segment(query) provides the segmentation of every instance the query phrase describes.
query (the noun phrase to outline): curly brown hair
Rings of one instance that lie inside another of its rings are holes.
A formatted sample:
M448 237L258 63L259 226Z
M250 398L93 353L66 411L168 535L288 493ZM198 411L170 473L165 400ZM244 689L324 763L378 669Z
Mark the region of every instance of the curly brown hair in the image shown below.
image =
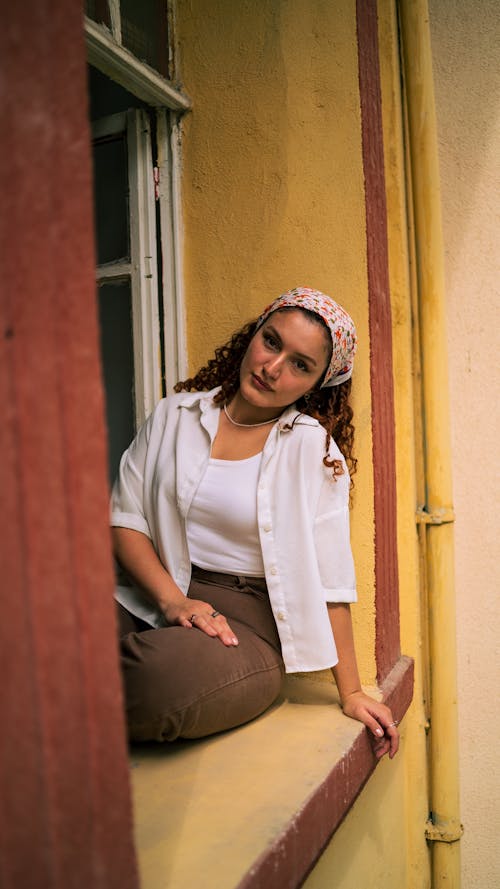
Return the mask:
M315 388L296 402L297 409L303 414L313 417L322 425L326 432L324 465L333 469L334 479L343 473L342 461L328 458L330 442L332 437L345 459L351 479L356 470L357 461L353 454L354 440L353 410L349 403L351 388L351 379L336 386L320 388L321 378ZM214 403L222 405L228 404L237 392L240 381L240 366L249 345L257 329L258 318L244 325L241 329L234 333L228 342L216 349L214 356L195 375L177 383L174 392L191 391L205 391L220 386L220 390L214 397ZM300 307L307 315L327 329L325 324L319 316ZM287 311L286 307L277 311Z

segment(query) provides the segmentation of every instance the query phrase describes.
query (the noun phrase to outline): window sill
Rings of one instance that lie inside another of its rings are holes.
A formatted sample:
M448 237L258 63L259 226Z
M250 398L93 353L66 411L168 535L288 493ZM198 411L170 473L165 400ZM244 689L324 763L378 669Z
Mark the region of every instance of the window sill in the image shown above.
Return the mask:
M293 889L300 885L377 765L366 730L359 724L342 716L334 686L305 677L287 677L282 697L264 716L239 729L200 741L170 744L133 746L131 758L136 844L142 889L179 889L199 885L202 874L204 889ZM413 689L413 661L401 656L380 689L381 698L390 705L396 718L401 719L410 703Z

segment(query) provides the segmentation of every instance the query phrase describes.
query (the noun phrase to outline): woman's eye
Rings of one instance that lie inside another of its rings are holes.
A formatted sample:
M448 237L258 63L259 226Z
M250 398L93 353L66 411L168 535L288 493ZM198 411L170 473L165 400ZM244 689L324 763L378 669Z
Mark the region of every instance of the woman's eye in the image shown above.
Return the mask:
M300 359L296 359L295 358L294 363L298 370L305 372L307 372L309 368L308 367L304 361Z
M266 344L273 348L277 348L278 347L278 343L274 336L268 333L264 333L263 338Z

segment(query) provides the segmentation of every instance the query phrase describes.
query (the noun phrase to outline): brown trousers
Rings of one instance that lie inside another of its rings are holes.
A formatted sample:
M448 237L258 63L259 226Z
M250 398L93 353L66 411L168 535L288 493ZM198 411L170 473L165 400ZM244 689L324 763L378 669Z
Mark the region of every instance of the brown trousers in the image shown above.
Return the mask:
M188 597L205 601L224 614L239 640L239 646L227 647L217 638L210 637L200 630L175 626L153 629L118 604L121 656L127 719L130 738L137 741L153 740L172 741L178 738L199 738L243 724L266 710L279 694L284 671L280 645L264 579L221 574L194 567Z

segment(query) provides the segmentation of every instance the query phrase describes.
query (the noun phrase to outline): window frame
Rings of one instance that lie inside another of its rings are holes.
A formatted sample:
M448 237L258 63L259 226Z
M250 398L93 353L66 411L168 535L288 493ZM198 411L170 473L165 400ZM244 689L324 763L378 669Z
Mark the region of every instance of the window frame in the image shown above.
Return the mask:
M155 107L164 107L185 112L191 108L191 102L188 96L147 64L142 62L123 46L116 36L105 25L96 23L85 15L84 26L89 64L97 68L103 73L145 102Z
M132 109L127 112L113 114L95 121L92 127L93 139L126 133L129 195L129 224L130 258L112 261L96 266L96 285L126 279L130 281L132 308L132 330L134 361L134 410L136 427L142 424L161 396L161 379L162 371L158 345L160 341L160 323L158 298L157 245L153 165L149 115L141 109Z
M187 365L183 301L180 178L180 164L181 114L192 107L189 98L153 69L138 59L115 38L120 34L116 18L117 3L109 2L113 32L85 16L84 23L88 63L152 107L148 115L155 116L157 159L152 156L150 124L147 113L136 109L125 113L127 117L127 139L129 146L129 161L131 262L122 264L122 270L100 267L97 281L131 274L133 313L133 332L136 393L135 402L135 416L138 427L144 421L162 395L162 376L164 372L167 392L185 374ZM158 247L161 253L161 301L159 291L157 252ZM164 345L163 368L160 353L160 326ZM124 113L108 116L116 118L115 125L120 127ZM156 202L159 208L159 238L156 223ZM157 183L153 165L157 163ZM163 307L160 318L159 305Z

